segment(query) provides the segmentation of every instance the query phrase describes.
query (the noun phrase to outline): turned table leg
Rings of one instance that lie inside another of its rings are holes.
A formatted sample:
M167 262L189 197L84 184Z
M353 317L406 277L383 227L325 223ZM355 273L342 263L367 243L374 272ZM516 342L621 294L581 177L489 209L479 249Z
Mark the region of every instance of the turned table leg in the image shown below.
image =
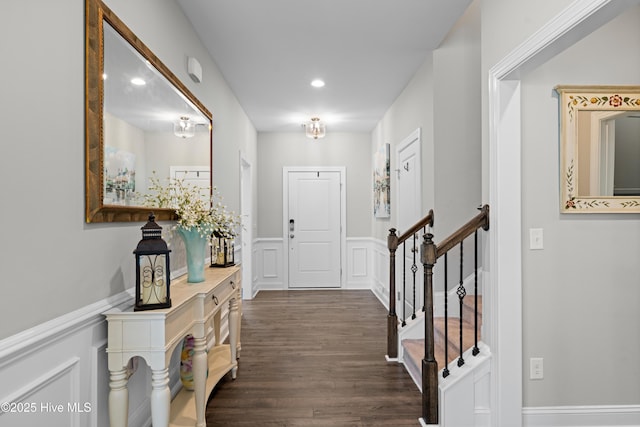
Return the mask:
M169 373L168 369L152 370L152 384L151 401L152 423L153 427L168 427L169 423L170 407L171 398L170 394L170 390L168 386L169 382Z
M108 403L109 403L109 407L110 427L127 427L128 421L128 391L127 387L128 379L127 369L125 368L121 370L110 371L110 380L109 384L110 388Z
M205 427L206 425L205 417L206 401L206 388L207 366L206 338L202 337L203 338L194 338L194 352L192 360L192 364L194 382L194 386L196 413L196 427Z
M229 338L231 357L231 362L236 364L232 369L232 378L235 379L237 375L237 355L238 335L239 313L238 301L237 298L232 298L229 302L229 317L228 321L229 329Z

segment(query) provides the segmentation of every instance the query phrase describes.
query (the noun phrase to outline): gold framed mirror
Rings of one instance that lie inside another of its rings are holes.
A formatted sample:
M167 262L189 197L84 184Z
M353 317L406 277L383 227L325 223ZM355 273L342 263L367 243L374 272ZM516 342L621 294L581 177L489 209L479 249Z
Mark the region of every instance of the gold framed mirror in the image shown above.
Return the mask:
M640 86L557 86L555 89L559 95L560 117L560 210L564 213L640 213Z
M102 222L146 221L150 208L144 206L144 195L149 185L149 177L154 174L159 178L184 178L212 188L212 115L204 106L125 24L100 0L86 0L85 35L85 206L87 223ZM153 208L157 220L177 219L174 210Z

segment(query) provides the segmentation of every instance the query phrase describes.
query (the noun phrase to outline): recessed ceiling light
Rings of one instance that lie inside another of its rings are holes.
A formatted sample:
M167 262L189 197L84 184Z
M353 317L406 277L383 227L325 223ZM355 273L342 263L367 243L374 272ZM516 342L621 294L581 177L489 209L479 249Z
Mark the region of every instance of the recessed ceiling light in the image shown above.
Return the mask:
M320 88L325 86L325 82L323 80L319 79L314 79L311 83L312 86L316 88Z
M131 83L134 85L139 86L145 85L147 83L141 78L136 78L138 77L131 79Z

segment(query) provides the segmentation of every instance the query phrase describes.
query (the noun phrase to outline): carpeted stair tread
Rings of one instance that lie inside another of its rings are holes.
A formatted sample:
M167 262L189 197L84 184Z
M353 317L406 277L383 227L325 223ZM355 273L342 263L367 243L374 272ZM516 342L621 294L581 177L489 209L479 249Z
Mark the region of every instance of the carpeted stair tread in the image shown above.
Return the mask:
M411 363L420 370L424 356L424 339L406 339L401 342L405 353L405 360L410 358ZM473 306L468 310L468 306L474 302L468 303L466 300L463 309L462 335L463 341L463 352L472 347L475 343L473 319ZM459 357L460 353L459 345L460 335L459 327L460 323L460 319L456 318L448 318L448 332L449 336L448 351L448 359L447 364L455 360ZM440 369L444 368L444 328L445 322L443 317L438 317L434 319L434 355ZM478 325L481 326L481 304L482 298L478 296ZM469 298L472 302L474 298Z

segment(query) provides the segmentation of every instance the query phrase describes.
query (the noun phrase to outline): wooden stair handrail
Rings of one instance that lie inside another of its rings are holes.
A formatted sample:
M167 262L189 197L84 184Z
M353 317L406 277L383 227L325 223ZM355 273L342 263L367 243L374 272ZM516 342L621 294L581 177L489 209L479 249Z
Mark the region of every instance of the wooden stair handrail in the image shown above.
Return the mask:
M467 237L474 233L478 229L482 227L485 231L489 229L489 205L486 204L480 208L481 212L453 233L438 244L436 246L436 260L461 242Z
M406 231L398 237L398 244L402 243L426 226L433 227L434 221L434 214L432 209L430 209L427 215Z

